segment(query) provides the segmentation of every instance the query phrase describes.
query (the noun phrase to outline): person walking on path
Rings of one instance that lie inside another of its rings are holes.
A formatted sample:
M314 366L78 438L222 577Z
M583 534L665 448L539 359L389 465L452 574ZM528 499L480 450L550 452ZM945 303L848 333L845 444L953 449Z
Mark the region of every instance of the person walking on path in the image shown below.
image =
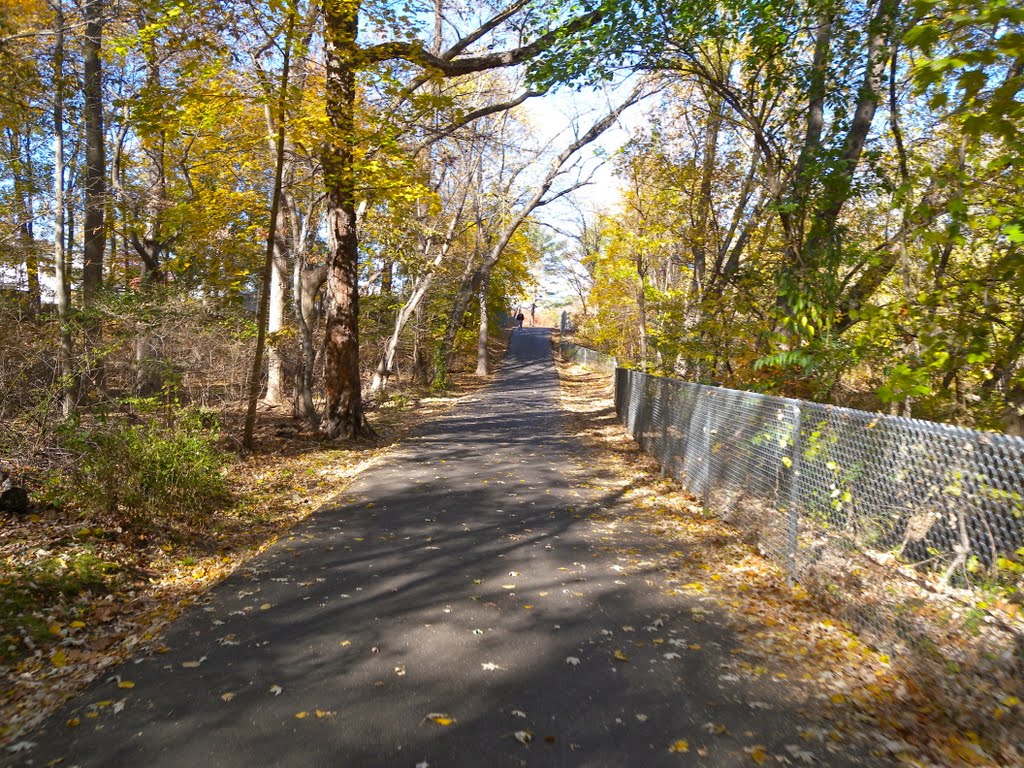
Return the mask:
M521 329L523 325L525 318L524 314L521 311L517 314L516 319L517 323L517 327Z

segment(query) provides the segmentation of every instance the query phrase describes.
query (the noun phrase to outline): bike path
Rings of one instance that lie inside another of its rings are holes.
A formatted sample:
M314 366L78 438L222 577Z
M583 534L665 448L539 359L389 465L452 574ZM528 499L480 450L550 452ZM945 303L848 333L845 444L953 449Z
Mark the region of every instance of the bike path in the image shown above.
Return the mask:
M625 505L582 465L580 448L564 430L548 329L515 330L506 360L494 383L472 400L432 422L359 477L336 504L325 508L189 608L163 639L169 652L130 661L111 672L136 684L128 691L108 679L79 697L29 738L37 747L12 759L17 765L114 766L340 766L445 768L491 766L752 766L757 744L769 755L787 755L807 717L806 704L784 685L753 691L722 673L736 641L715 609L658 589L658 573L623 573L622 559L595 530L588 513L621 510ZM875 764L845 747L817 758L835 766ZM705 729L710 722L726 728L718 735ZM75 729L64 725L73 716L82 721ZM104 699L119 706L91 707Z

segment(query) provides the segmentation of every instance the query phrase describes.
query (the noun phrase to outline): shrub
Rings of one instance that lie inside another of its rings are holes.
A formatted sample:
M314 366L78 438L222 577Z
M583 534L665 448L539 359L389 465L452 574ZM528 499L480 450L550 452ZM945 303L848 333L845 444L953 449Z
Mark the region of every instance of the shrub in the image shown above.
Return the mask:
M112 513L130 526L139 527L195 517L226 497L228 484L220 471L226 459L216 445L217 429L208 425L210 416L195 409L184 409L164 423L151 419L140 424L109 423L101 422L85 430L78 424L70 424L63 429L62 447L77 455L74 465L51 484L53 499L91 514Z

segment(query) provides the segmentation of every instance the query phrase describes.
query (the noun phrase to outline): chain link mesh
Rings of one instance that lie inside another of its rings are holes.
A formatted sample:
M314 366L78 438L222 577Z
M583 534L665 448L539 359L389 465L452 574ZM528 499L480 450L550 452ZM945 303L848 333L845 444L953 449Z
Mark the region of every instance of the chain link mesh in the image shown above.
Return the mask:
M606 372L612 374L616 370L617 362L615 358L588 347L581 346L562 339L559 343L559 352L563 361L571 362L594 370Z
M846 613L884 638L907 638L913 614L891 588L887 591L858 566L861 561L903 564L945 592L1007 585L1019 595L1024 525L1024 439L934 423L691 383L618 368L616 375L616 411L632 436L709 509L757 530L761 550L783 564L791 578L816 585L843 604Z

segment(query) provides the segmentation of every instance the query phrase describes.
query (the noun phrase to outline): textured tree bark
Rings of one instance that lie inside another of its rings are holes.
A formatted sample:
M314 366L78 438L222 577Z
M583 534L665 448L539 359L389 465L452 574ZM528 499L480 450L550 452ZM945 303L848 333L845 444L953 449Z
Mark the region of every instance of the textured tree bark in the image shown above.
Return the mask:
M353 147L356 83L357 32L360 2L351 0L327 0L324 4L327 75L326 102L331 137L322 157L327 195L327 215L329 254L327 295L329 303L326 317L325 368L326 405L320 429L328 437L356 437L369 431L363 413L358 344L358 250Z
M317 424L319 419L313 399L313 374L316 358L316 351L313 341L313 327L316 321L315 301L318 293L327 279L327 267L323 266L312 268L304 267L297 255L293 275L293 310L299 331L302 354L302 363L297 374L296 396L302 416L311 424Z

